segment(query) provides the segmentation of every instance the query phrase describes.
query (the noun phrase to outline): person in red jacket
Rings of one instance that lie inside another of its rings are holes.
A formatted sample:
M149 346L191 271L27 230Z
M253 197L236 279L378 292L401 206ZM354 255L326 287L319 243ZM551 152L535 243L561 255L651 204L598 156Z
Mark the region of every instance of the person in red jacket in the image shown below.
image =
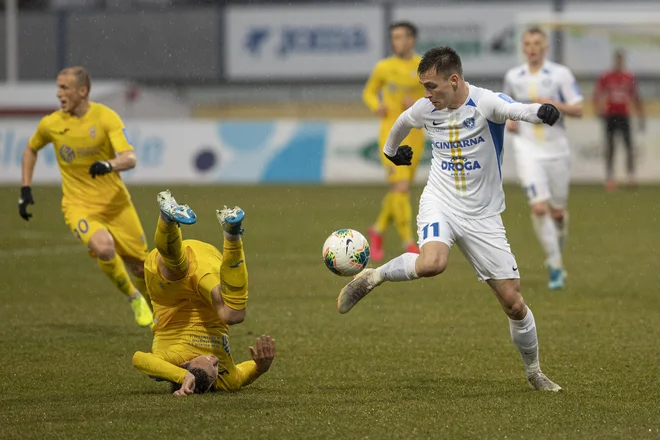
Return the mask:
M614 65L612 70L603 73L597 81L593 98L594 107L598 115L604 118L606 130L607 147L606 162L606 187L608 191L613 191L617 185L614 176L614 138L617 132L621 132L625 144L627 155L627 168L629 184L634 185L635 181L635 167L631 134L630 129L630 120L631 106L635 106L639 119L640 131L644 131L644 109L637 88L637 82L634 74L627 70L625 64L625 53L617 50L614 55Z

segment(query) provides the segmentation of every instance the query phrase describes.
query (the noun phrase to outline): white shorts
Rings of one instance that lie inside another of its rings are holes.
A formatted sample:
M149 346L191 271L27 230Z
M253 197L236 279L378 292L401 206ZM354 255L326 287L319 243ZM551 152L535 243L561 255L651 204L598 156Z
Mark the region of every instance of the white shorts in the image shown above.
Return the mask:
M445 243L450 249L455 241L461 251L473 267L480 281L519 278L518 266L512 253L506 237L506 232L500 215L495 215L484 218L474 219L459 217L449 212L442 204L423 198L420 202L419 213L417 217L419 244L420 250L426 243L434 241Z
M518 176L522 186L526 193L530 205L540 202L547 202L553 208L563 209L567 205L570 181L570 156L564 156L553 158L537 158L521 152L528 145L529 141L517 138L513 141L516 148L515 160Z

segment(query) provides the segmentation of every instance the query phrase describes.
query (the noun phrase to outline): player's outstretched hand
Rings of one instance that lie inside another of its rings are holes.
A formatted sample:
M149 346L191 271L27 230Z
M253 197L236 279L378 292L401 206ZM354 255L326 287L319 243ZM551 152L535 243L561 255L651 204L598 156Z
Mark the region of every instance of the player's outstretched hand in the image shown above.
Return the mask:
M385 155L391 162L398 166L411 166L412 162L413 153L412 148L406 145L401 145L403 146L398 147L396 154L393 156L388 156L386 153Z
M195 377L191 372L186 372L182 386L178 390L173 393L173 395L178 396L185 396L194 394L195 384Z
M273 361L275 354L275 340L267 335L263 335L256 340L256 349L251 346L249 348L252 358L256 364L257 370L260 373L264 373L268 371Z
M31 191L31 187L27 186L23 186L21 189L21 194L18 201L19 209L19 213L22 218L28 222L33 215L27 212L27 205L34 205L34 202Z
M91 166L89 170L90 175L94 178L98 175L104 175L110 173L113 169L111 164L107 161L95 161Z
M542 122L550 126L554 125L560 117L560 114L558 110L554 105L545 103L547 104L542 104L537 113L537 115Z

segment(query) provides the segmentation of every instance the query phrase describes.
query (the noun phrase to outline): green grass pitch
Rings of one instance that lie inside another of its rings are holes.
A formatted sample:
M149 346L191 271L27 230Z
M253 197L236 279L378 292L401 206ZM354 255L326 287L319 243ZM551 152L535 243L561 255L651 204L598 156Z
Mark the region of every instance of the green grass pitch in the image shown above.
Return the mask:
M573 186L570 203L571 223L565 261L569 274L567 290L549 293L542 253L532 231L527 206L520 188L508 186L504 223L521 272L523 293L537 320L543 371L567 390L558 396L529 390L518 352L510 341L507 320L487 286L477 281L474 272L457 249L452 250L448 270L437 279L383 285L347 315L338 315L334 300L346 280L332 274L322 265L321 245L332 230L348 227L364 231L377 214L384 187L170 187L177 199L194 207L200 219L196 225L184 228L184 236L222 245L214 210L224 204L241 206L247 212L244 241L251 280L248 319L232 329L230 340L236 362L249 358L248 345L263 331L277 339L277 355L272 371L241 392L177 399L167 394L167 386L144 377L130 365L134 350L150 350L150 332L135 326L129 304L109 283L66 228L60 213L60 188L35 187L34 218L26 224L15 211L18 188L0 188L2 226L0 230L0 343L3 361L0 367L0 439L85 438L251 438L267 439L384 438L605 439L660 438L660 201L660 186L606 194L601 187ZM156 187L132 187L131 191L152 247L157 213ZM386 239L388 258L396 256L400 248L392 230Z

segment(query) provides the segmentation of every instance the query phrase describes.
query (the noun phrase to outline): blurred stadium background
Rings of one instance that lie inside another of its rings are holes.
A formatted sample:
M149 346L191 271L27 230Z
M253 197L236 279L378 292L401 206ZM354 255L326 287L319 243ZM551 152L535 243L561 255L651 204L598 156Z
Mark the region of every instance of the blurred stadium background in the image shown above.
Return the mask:
M52 81L63 66L80 64L89 68L95 81L91 98L114 107L127 123L141 158L140 172L127 175L129 182L155 182L175 164L187 166L178 178L183 182L240 182L289 181L358 183L383 181L375 143L377 122L360 100L363 85L374 64L389 53L388 23L405 18L420 26L419 51L438 44L452 45L462 54L468 81L499 90L505 70L522 61L518 44L520 31L529 23L543 24L553 34L551 58L567 64L575 73L589 103L596 77L610 66L613 49L627 49L630 69L637 74L649 116L648 132L637 138L640 181L660 180L660 152L650 147L659 140L660 14L655 1L605 2L573 1L444 2L374 1L369 2L122 0L6 0L7 11L0 23L0 80L7 81L0 89L0 112L6 119L0 120L0 182L17 182L20 171L20 153L39 116L57 108ZM568 121L574 156L574 180L599 181L603 178L603 132L589 105L584 119ZM45 183L59 179L53 160L40 162L35 181ZM505 160L504 179L514 180L513 160ZM417 178L425 181L424 169Z

